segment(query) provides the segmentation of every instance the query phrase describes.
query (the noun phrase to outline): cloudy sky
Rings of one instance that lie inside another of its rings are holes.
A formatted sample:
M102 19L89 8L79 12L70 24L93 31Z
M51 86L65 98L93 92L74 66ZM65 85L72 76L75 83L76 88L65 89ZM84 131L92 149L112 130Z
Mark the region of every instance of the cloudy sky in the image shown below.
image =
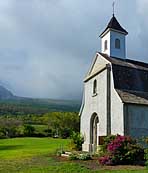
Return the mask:
M80 99L82 95L82 91L83 85L82 81L91 63L96 51L100 51L100 42L99 35L107 25L112 15L112 0L1 0L0 3L0 84L3 85L9 89L15 94L21 96L31 97L67 99ZM115 14L121 25L129 32L129 36L127 38L127 57L133 59L148 62L148 0L116 0L116 5Z

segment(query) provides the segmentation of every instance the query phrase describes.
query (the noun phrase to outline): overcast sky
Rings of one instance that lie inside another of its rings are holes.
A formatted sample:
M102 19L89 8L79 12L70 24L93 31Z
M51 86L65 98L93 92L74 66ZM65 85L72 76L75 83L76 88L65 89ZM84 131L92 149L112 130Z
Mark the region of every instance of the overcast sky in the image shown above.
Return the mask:
M3 85L9 89L16 95L30 97L69 99L80 99L82 95L83 82L82 81L85 75L88 70L96 51L100 51L100 42L99 35L106 26L112 16L112 0L1 0L0 3L0 84ZM148 0L116 0L116 4L115 13L117 18L120 23L129 33L127 40L127 57L133 59L148 62Z

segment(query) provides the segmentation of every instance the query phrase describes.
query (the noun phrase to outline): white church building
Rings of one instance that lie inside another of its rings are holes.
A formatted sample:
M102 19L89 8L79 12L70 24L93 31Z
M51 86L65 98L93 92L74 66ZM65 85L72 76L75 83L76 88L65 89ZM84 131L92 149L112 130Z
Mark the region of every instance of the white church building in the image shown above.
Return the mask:
M83 151L94 151L98 145L101 145L103 137L112 134L129 135L137 138L141 138L143 136L148 136L148 64L142 62L131 60L126 58L126 37L128 33L125 29L121 27L114 14L106 28L100 36L101 42L101 52L97 52L95 56L91 66L84 80L84 91L83 100L80 112L81 120L81 132L84 137Z

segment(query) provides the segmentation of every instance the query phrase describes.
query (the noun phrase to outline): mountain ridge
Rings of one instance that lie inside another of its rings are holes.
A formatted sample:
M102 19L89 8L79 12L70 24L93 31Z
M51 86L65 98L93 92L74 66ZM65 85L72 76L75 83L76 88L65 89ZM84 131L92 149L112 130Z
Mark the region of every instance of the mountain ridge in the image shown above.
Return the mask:
M80 107L80 101L72 100L64 100L52 99L32 98L15 96L11 91L0 85L0 115L7 114L17 114L18 116L19 112L21 114L40 114L48 112L64 111L68 112L66 111L78 112Z

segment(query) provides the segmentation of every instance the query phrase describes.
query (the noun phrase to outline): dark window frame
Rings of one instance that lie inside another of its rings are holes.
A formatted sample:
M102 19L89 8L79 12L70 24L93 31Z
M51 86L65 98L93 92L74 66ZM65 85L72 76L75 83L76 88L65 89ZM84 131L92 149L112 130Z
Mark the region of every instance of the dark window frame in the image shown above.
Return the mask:
M104 50L106 51L108 48L108 44L107 40L105 40L104 45Z
M120 39L116 38L115 41L115 47L116 49L120 49L121 48L121 44Z
M93 83L93 94L97 94L97 80L95 79Z

